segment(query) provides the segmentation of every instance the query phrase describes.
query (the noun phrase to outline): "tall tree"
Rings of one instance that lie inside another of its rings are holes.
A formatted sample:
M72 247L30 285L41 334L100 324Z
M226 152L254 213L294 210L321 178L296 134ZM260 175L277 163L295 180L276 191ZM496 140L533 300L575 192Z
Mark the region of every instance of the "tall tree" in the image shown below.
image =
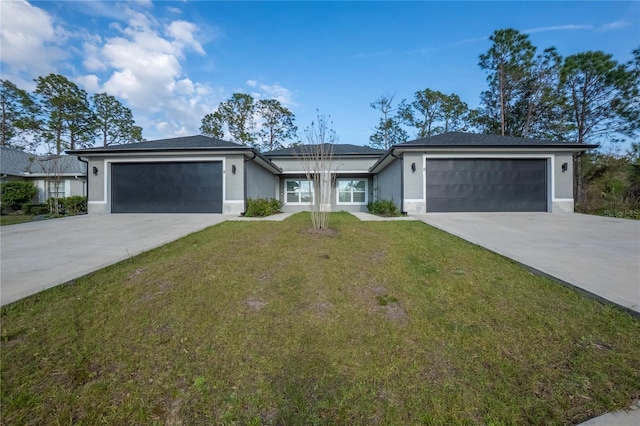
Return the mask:
M297 132L297 128L294 123L295 118L294 114L277 100L273 99L259 100L257 104L257 113L262 121L258 136L260 143L259 147L265 150L270 151L277 149L282 148L285 141L294 137Z
M564 61L561 72L562 76L562 87L566 96L573 126L575 130L574 140L579 143L585 143L604 138L614 139L621 134L629 134L629 116L624 114L623 106L626 102L624 95L634 83L635 79L634 74L623 65L612 59L612 55L599 51L590 51L569 56Z
M555 48L547 48L540 54L536 56L524 80L524 84L516 105L516 130L520 136L559 140L566 139L568 128L565 99L559 89L562 58Z
M442 133L465 130L469 127L469 109L467 104L461 100L459 96L455 94L447 95L441 95L441 118L442 124L440 128Z
M621 64L612 59L612 55L599 51L589 51L569 56L565 59L561 71L562 85L567 101L573 129L573 139L579 143L586 143L604 138L614 140L621 135L631 134L629 126L631 116L624 114L625 92L634 81L634 75ZM574 196L578 204L585 199L583 177L583 156L578 156L575 161L576 186Z
M416 128L416 136L419 138L427 137L446 132L463 130L467 128L469 123L469 107L455 94L447 95L439 91L434 91L428 88L421 91L415 92L414 99L410 104L403 100L400 105L399 110L399 114L404 124Z
M487 52L480 55L479 66L488 73L487 78L490 89L482 93L481 98L483 105L483 115L482 122L487 132L514 136L521 136L517 122L519 117L517 107L518 100L526 86L526 82L532 68L536 50L530 41L528 36L514 29L495 30L490 40L493 44Z
M96 120L96 132L102 146L139 142L143 140L142 135L142 127L136 126L131 110L123 105L114 97L106 93L96 93L91 97L93 110Z
M30 150L34 148L34 139L28 134L37 127L37 120L36 116L37 112L36 104L28 92L19 88L9 80L0 80L0 110L1 114L0 131L0 145Z
M206 114L201 121L200 132L204 135L206 135L214 138L223 139L225 134L224 131L224 121L222 115L218 110L213 113Z
M624 86L623 91L622 101L617 108L619 114L623 117L627 124L622 132L629 137L635 137L640 131L640 47L632 50L633 59L626 64L626 69L629 76L628 80Z
M225 127L228 132L231 139L235 142L244 145L254 145L256 141L254 112L256 112L256 105L252 96L241 93L234 93L231 98L226 101L222 102L214 113L207 114L202 120L200 129L203 134L218 138L225 138Z
M50 74L45 77L37 77L36 82L36 88L35 93L38 97L40 112L43 117L42 126L39 130L42 137L57 155L61 154L64 150L90 146L93 142L95 131L95 121L89 105L86 92L62 75Z
M442 117L441 103L442 99L442 92L426 89L415 92L414 99L411 103L407 104L405 100L400 103L399 114L404 124L416 128L416 137L421 138L428 137L436 134L435 130L437 123Z
M408 135L400 125L399 119L394 113L398 110L393 107L393 103L394 95L384 94L370 104L370 107L380 112L382 116L379 120L378 125L374 128L374 132L369 139L372 146L377 148L386 149L395 144L403 143L408 139Z

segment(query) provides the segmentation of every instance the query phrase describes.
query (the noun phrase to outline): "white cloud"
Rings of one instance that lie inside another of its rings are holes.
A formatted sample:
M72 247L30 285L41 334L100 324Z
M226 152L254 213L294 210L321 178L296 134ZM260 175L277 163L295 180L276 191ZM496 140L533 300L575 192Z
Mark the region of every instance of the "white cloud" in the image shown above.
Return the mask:
M86 90L90 94L96 93L101 91L99 80L99 76L91 74L93 75L86 75L75 78L76 83Z
M570 25L551 26L528 29L522 31L523 33L528 34L553 31L565 31L586 30L590 30L594 27L590 25L578 25L568 24Z
M247 80L246 85L258 90L251 91L250 95L257 99L275 99L285 106L290 107L298 105L293 101L293 93L288 89L282 86L277 82L271 85L260 83L255 80Z
M27 72L37 75L47 74L55 69L53 64L64 59L69 55L57 45L68 38L69 34L60 27L54 25L54 19L43 10L24 1L2 1L0 5L2 13L2 27L0 31L0 44L2 48L2 54L1 61L5 69L3 73L7 71L16 74Z
M195 24L189 22L178 20L180 21L174 21L169 24L166 31L174 40L174 45L180 50L189 47L201 55L205 55L204 50L199 42L195 38L195 33L197 32L197 28Z
M616 22L607 23L599 26L596 30L600 32L605 32L625 28L631 25L631 23L626 21L614 21Z
M108 68L100 57L100 51L99 47L86 41L83 45L83 53L84 59L82 63L85 68L89 71L104 71Z
M170 12L174 14L182 14L182 11L178 8L170 6L169 6L165 9Z
M80 2L76 5L86 16L107 19L109 23L104 32L87 24L83 27L64 28L56 15L23 1L1 1L0 6L2 13L1 41L2 45L2 78L7 78L27 90L34 90L32 78L54 72L65 75L91 94L104 91L118 98L133 111L137 123L143 127L145 137L151 139L197 133L202 117L213 110L228 95L222 88L192 80L183 69L186 56L192 52L201 55L206 55L203 43L219 37L218 29L200 26L182 19L171 19L178 11L171 11L163 18L153 17L151 3ZM279 98L285 102L289 98L286 89L265 85L263 89L270 93L279 93Z

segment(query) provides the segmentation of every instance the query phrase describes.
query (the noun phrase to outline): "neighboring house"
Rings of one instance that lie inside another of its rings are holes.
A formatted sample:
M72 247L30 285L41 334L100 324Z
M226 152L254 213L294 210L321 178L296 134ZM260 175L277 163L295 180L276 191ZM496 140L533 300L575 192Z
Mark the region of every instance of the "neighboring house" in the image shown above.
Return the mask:
M74 156L64 155L37 155L0 145L0 182L4 183L13 180L23 180L32 182L38 190L35 201L42 203L51 197L67 197L76 195L87 196L87 165Z
M395 145L386 151L355 145L333 144L333 161L323 182L331 186L331 210L366 211L367 202L378 199L391 199L406 213L482 211L528 211L573 212L573 156L598 146L509 137L454 132ZM161 212L199 212L237 214L244 212L248 198L277 198L284 202L283 211L307 210L318 197L307 177L303 151L314 146L305 145L260 153L253 148L200 135L113 146L75 150L68 153L87 158L89 165L89 214Z

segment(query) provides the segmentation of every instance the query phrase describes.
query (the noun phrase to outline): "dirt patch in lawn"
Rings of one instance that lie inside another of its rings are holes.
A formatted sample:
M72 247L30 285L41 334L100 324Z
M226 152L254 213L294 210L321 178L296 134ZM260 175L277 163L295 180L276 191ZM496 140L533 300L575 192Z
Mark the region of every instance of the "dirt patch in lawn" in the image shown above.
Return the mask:
M251 311L259 311L264 308L267 304L267 302L262 299L256 298L250 298L245 301L245 303L246 307Z
M338 235L338 231L334 229L330 228L308 228L301 231L300 230L300 234L319 236L330 236L332 237Z

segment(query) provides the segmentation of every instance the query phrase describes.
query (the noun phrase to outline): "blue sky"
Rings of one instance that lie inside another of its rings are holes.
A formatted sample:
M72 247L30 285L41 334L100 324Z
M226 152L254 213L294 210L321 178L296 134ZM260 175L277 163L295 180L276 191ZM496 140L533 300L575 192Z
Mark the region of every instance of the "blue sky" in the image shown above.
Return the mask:
M147 139L197 134L201 118L235 92L251 93L256 98L277 98L294 112L299 129L309 126L318 108L322 114L330 115L341 143L366 144L379 115L368 105L383 93L394 94L398 101L426 88L459 95L470 107L478 107L480 93L486 88L486 76L478 66L478 56L490 47L489 37L494 30L511 27L527 33L540 51L554 45L563 56L590 50L603 50L622 63L631 59L631 51L640 45L640 2L273 2L141 1L135 2L83 1L1 1L1 76L28 90L34 89L33 78L55 72L66 76L91 93L105 90L131 108Z

